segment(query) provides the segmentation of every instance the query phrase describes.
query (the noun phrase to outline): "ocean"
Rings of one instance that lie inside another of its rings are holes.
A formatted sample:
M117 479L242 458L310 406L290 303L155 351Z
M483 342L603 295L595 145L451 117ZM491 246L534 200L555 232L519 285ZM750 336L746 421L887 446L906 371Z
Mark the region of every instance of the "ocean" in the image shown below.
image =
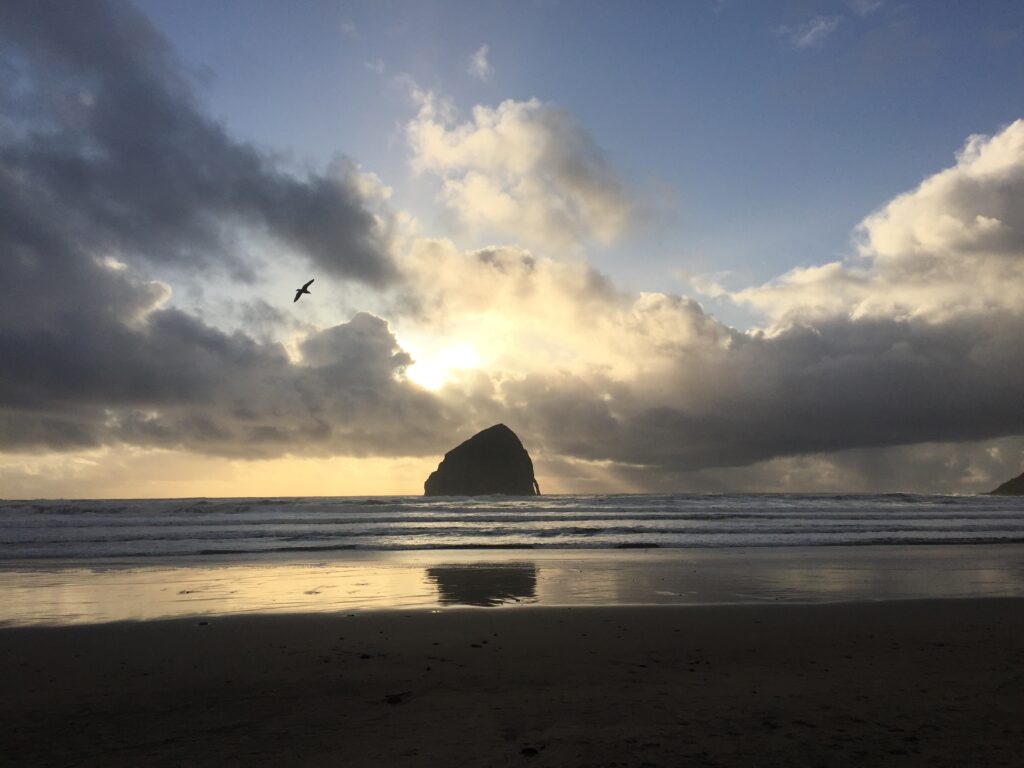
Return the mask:
M912 544L974 544L1024 541L1024 498L988 496L748 494L707 495L669 494L661 495L559 495L535 497L441 498L437 497L184 499L162 500L48 500L0 502L0 561L44 559L80 563L113 558L197 558L230 555L257 557L274 553L488 549L553 549L700 548Z
M301 613L493 607L863 601L931 598L1024 597L1024 499L992 496L670 494L637 495L447 498L431 497L0 501L0 626L85 623L253 613Z

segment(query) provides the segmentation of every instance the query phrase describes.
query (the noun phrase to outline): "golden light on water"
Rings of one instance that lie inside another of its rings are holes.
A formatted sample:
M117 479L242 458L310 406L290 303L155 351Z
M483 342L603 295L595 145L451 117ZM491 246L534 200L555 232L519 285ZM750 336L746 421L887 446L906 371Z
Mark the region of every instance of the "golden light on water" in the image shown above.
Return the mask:
M259 564L212 557L175 565L142 560L97 562L87 567L12 567L0 569L0 626L56 625L256 613L338 613L493 606L680 605L791 602L835 602L952 597L1021 597L1024 593L1019 547L1000 545L967 548L937 545L907 548L825 547L642 551L444 550L387 552L349 552L336 557L297 559L269 557Z

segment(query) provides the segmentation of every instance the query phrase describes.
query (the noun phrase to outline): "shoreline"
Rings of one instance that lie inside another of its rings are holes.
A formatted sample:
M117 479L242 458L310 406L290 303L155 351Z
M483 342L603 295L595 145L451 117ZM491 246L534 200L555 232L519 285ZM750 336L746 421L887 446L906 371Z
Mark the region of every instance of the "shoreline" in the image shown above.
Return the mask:
M0 567L0 587L6 598L0 609L0 626L89 623L245 613L324 613L386 609L399 610L477 606L673 605L848 602L926 598L1024 597L1024 544L963 545L739 548L675 550L447 550L359 553L330 558L192 558L158 562L144 560L55 563L7 563Z
M234 614L302 614L381 610L444 609L461 606L482 607L753 604L764 603L838 603L939 598L1024 598L1024 544L988 545L703 548L684 550L447 550L349 553L331 558L240 557L112 560L58 563L30 561L0 563L0 589L6 597L0 608L0 626L80 624Z
M1018 760L1024 732L1018 716L1024 680L1024 599L938 599L869 603L580 607L533 607L527 611L463 609L214 617L75 626L0 628L0 646L10 673L0 696L6 757L19 765L282 765L638 766L643 765L1012 765Z

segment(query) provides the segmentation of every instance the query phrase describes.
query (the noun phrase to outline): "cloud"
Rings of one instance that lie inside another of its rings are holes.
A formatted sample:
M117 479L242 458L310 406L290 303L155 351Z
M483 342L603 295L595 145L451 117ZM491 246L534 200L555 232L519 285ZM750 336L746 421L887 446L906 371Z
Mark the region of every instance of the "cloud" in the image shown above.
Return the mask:
M359 194L350 161L338 160L327 172L295 176L282 170L270 156L234 139L200 110L192 87L166 43L146 19L130 6L102 2L71 6L46 2L6 4L0 12L0 38L5 40L1 97L6 117L0 147L3 159L6 233L23 241L28 237L72 242L77 248L120 255L121 260L150 261L185 267L219 265L244 278L252 268L238 254L235 239L240 230L263 231L304 256L323 271L381 286L395 279L384 228ZM31 227L10 220L30 216ZM41 215L59 209L61 216Z
M422 312L453 342L468 342L487 352L475 386L487 394L487 412L519 426L551 461L598 467L603 477L684 483L732 477L724 468L756 465L801 467L788 475L806 482L814 467L846 483L854 476L836 469L855 451L885 450L907 462L923 460L921 451L897 450L902 445L976 443L1024 433L1024 417L1019 407L1019 382L1024 376L1024 244L1019 213L1024 209L1024 123L1014 123L993 137L971 137L952 168L938 173L868 216L856 232L859 254L850 264L836 263L796 270L772 283L731 294L768 314L768 327L744 333L723 325L690 299L663 293L629 294L582 265L561 264L519 249L494 247L463 253L446 241L419 241L402 266L418 289ZM981 487L990 475L969 481L937 480L927 487ZM890 488L898 470L892 469L884 481ZM907 478L919 478L904 464ZM871 487L863 477L856 488Z
M236 141L200 111L192 87L153 28L127 5L3 5L0 24L5 44L0 94L0 279L9 289L0 309L0 452L21 457L55 451L199 454L250 460L275 457L435 457L482 426L501 421L514 425L542 467L562 468L593 488L748 487L940 487L926 472L944 472L958 488L978 489L1018 462L1024 418L1019 395L1024 369L1024 121L967 142L954 164L867 216L855 234L857 253L846 261L797 269L765 285L727 294L764 312L766 327L745 332L729 328L685 295L628 292L581 260L558 257L591 241L609 242L625 232L635 208L603 152L566 111L534 100L478 108L462 123L444 102L427 94L407 130L416 169L439 177L444 201L464 224L495 240L469 251L448 240L403 236L400 249L377 214L390 192L379 178L342 159L324 172L295 177L253 147ZM169 286L151 277L156 264L208 275L253 268L237 232L277 239L325 270L388 289L392 312L357 312L321 327L291 322L258 297L240 306L248 331L230 333L175 305ZM428 355L457 345L480 358L430 392L409 380L414 345Z
M436 175L442 182L441 197L447 207L473 232L522 237L526 243L553 250L578 248L590 240L609 244L625 232L634 216L634 206L623 183L591 136L564 109L532 99L524 102L506 100L494 108L476 106L469 121L458 123L452 106L430 93L419 92L420 111L406 128L415 171Z
M866 218L856 230L857 259L795 270L768 284L733 293L734 299L760 310L778 323L828 316L922 318L936 322L960 315L1005 312L1016 314L1024 305L1024 120L1017 120L992 137L974 136L967 141L953 166L924 180L915 190L900 195Z
M917 218L924 209L946 221L954 200L966 221L976 221L978 199L994 210L1017 211L1015 131L1014 125L992 139L971 139L954 168L941 172L866 219L861 241L873 256L855 269L831 264L793 274L787 283L791 291L770 327L746 333L727 327L686 296L627 292L581 262L563 262L508 245L463 251L447 240L414 239L398 261L407 294L395 310L398 335L419 333L476 350L480 368L459 372L436 394L417 389L402 374L413 360L384 320L365 314L302 340L294 361L277 346L215 331L173 309L161 308L166 296L159 286L135 282L131 272L89 262L121 309L109 327L96 318L72 318L52 334L0 351L19 374L6 384L7 414L48 414L10 424L4 434L27 436L12 448L116 442L233 455L317 454L422 455L497 420L513 424L540 458L600 469L603 477L644 484L739 482L731 467L760 466L757 483L767 484L765 467L785 468L792 482L805 482L817 466L826 478L854 477L840 468L853 451L929 444L976 443L1024 433L1018 383L1024 375L1024 315L1014 301L975 303L974 288L964 272L956 277L960 305L948 293L927 312L896 310L899 287L934 271L930 258L962 260L953 246L980 250L1000 266L1020 262L1011 243L952 226L947 240L931 241L924 261L917 231L935 234ZM95 336L117 342L105 353ZM920 451L889 454L919 461ZM1015 291L1007 272L1002 290Z
M777 31L792 45L797 48L804 48L821 47L825 41L838 27L842 20L840 16L818 16L806 22L793 26L781 25Z
M634 328L624 327L622 343L646 358L635 375L624 378L592 371L586 375L548 371L502 382L501 398L550 454L643 467L648 470L680 472L712 467L741 466L778 457L826 453L859 447L907 445L922 442L972 440L1024 433L1024 419L1017 408L1016 382L1024 373L1022 323L1015 318L963 321L937 327L922 323L849 321L794 328L773 336L732 333L683 300L659 297L661 317L641 316ZM663 328L665 318L693 328L689 341L671 332L656 341L640 330Z
M467 71L470 75L482 81L490 80L493 74L493 70L488 59L489 51L489 46L485 44L474 52L470 59Z
M984 493L1023 470L1024 439L1016 437L973 442L923 443L909 446L877 447L775 458L740 467L724 467L687 471L653 471L649 468L603 462L558 462L549 470L539 462L539 472L570 479L567 488L580 488L603 492L609 488L632 489L643 492L668 492L682 488L695 492L716 492L829 493L897 493L911 490L922 493Z
M881 8L884 4L883 0L849 0L849 4L852 10L857 14L861 16L866 16Z
M254 457L290 454L327 455L418 455L441 447L440 426L449 415L437 399L407 381L401 375L412 359L399 347L385 320L359 313L351 321L313 333L301 342L302 360L292 361L279 344L258 342L241 334L226 334L174 309L156 309L133 328L115 318L101 318L94 309L71 314L49 332L37 329L19 334L6 331L0 341L0 353L10 366L0 380L0 448L6 451L79 449L118 444L188 450L226 456Z
M326 173L292 177L251 146L237 142L199 110L193 91L165 43L144 18L126 4L70 6L41 3L4 5L0 13L0 34L5 40L0 96L4 107L0 139L0 281L10 289L0 307L0 451L66 450L121 444L244 456L310 453L419 453L446 412L443 405L401 376L410 362L383 320L364 313L331 328L306 330L299 346L304 358L294 361L272 336L282 325L280 312L260 301L249 303L251 333L227 333L170 304L171 288L146 276L156 264L206 276L227 270L242 276L252 268L237 234L270 235L327 272L381 287L398 279L380 219L371 212L390 192L378 179L339 159Z
M448 240L418 239L403 258L402 268L414 293L394 310L410 317L401 327L467 344L479 352L482 369L515 376L563 370L583 377L594 373L626 379L656 370L676 349L690 344L725 344L730 331L705 314L696 303L686 298L655 293L633 294L619 290L607 276L584 264L537 256L522 248L497 245L463 252Z

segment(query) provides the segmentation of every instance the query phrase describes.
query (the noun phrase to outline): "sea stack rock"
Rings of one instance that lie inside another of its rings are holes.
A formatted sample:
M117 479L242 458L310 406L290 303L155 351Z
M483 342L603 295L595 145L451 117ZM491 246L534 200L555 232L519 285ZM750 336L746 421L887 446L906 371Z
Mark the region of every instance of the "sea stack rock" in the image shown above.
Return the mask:
M427 479L424 487L426 496L447 495L486 495L493 494L516 495L540 495L540 489L534 477L532 460L516 434L504 424L497 424L480 432L448 452L436 470Z
M992 495L1024 495L1024 472L1022 474L1004 483L994 490L989 493Z

